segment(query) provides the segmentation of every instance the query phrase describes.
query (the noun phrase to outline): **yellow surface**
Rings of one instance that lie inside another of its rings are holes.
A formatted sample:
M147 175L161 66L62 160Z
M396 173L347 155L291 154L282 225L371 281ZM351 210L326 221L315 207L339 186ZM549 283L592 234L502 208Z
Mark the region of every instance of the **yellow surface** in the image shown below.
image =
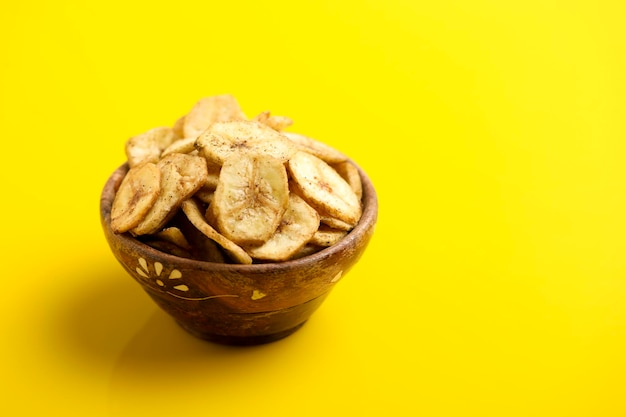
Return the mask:
M0 402L10 416L164 416L168 415L271 416L365 415L370 416L625 416L626 407L626 4L619 0L276 1L210 2L59 1L3 2L0 8L0 89L2 256ZM380 220L373 241L359 265L341 281L324 305L300 331L281 342L249 349L224 348L191 338L158 309L112 258L101 232L98 217L99 194L106 177L124 160L123 145L127 137L175 120L204 95L234 93L250 116L267 109L295 118L293 130L319 138L351 155L371 175L380 196Z

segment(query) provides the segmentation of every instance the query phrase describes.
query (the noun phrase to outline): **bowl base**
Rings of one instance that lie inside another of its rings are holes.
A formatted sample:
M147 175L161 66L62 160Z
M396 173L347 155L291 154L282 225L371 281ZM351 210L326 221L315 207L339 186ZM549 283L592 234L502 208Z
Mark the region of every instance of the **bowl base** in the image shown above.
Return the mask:
M191 328L187 326L182 322L176 321L180 327L192 335L198 338L215 343L224 345L243 346L249 346L265 344L280 340L292 334L301 328L306 322L305 321L292 328L271 334L251 336L233 336L201 332L196 329Z

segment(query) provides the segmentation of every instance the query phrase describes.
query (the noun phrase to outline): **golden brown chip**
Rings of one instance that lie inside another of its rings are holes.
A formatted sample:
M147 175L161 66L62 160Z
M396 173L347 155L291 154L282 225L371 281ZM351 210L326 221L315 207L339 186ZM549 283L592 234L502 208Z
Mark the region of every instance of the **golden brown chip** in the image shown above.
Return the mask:
M135 236L154 233L161 229L175 214L181 203L202 187L206 180L207 174L206 161L202 157L176 153L172 153L159 161L156 165L161 173L161 182L160 193L154 204L143 220L131 231Z
M288 117L284 116L271 115L269 111L265 111L254 117L253 120L257 121L268 126L277 131L281 131L293 124L293 120Z
M347 235L347 231L332 228L322 225L314 234L309 243L319 246L326 247L332 246L338 242Z
M258 259L276 261L283 261L289 259L311 240L319 226L319 214L301 198L295 194L290 194L288 207L284 214L278 227L272 236L262 245L245 248L248 254L254 258Z
M301 248L294 253L289 259L292 260L303 258L303 257L311 255L318 252L322 249L324 249L322 247L311 244L306 244Z
M218 185L210 208L213 212L218 230L227 237L238 244L259 244L265 242L276 230L287 207L289 199L288 178L284 164L276 158L266 155L237 153L228 158L221 169Z
M196 147L201 155L205 157L209 163L213 163L221 166L233 153L249 153L270 155L284 163L297 151L297 146L277 131L261 123L254 121L239 121L231 122L215 123L196 140Z
M316 209L323 216L336 218L352 226L356 225L362 214L361 203L348 183L331 167L327 163L315 156L303 151L298 151L289 161L288 166L291 176L304 199Z
M207 179L203 188L215 190L219 181L219 177L221 168L221 166L215 164L207 163L208 174Z
M184 138L184 130L185 116L181 116L179 119L178 118L172 127L172 129L177 139L181 139Z
M213 209L212 205L210 205L214 202L212 200L211 202L207 207L205 211L205 220L213 227L217 229L217 222Z
M326 216L320 216L320 222L325 225L333 229L342 230L347 232L353 230L354 226L343 221L332 217Z
M185 138L196 138L214 123L219 122L242 120L246 120L247 118L240 107L236 99L232 95L227 94L208 97L200 99L185 117L183 131Z
M182 209L192 224L208 238L214 241L227 251L233 258L237 262L243 264L252 264L252 258L239 246L218 232L207 223L197 203L192 199L183 201L182 205Z
M354 164L349 161L346 161L331 165L350 186L359 200L361 200L363 191L361 179L359 172L357 168Z
M180 229L176 227L172 226L163 229L160 231L154 234L155 237L161 240L170 242L185 250L190 251L192 248L190 244Z
M294 143L298 145L299 149L306 151L316 156L326 162L332 164L342 162L348 159L344 154L324 143L315 139L306 136L301 134L290 132L281 133Z
M179 153L188 154L192 153L195 149L195 138L186 138L182 139L179 139L175 141L166 148L165 148L161 154L161 157L164 157L171 153Z
M209 204L213 201L215 190L210 188L205 185L194 194L194 197L203 203L208 204Z
M126 175L122 181L114 199L111 212L111 228L116 233L123 233L137 226L144 218L150 210L159 195L160 191L161 173L155 164L151 163L146 163L140 166L130 168Z
M147 162L157 163L163 150L176 140L176 135L173 129L168 127L158 127L149 130L139 135L132 137L126 142L125 151L128 163L131 168Z

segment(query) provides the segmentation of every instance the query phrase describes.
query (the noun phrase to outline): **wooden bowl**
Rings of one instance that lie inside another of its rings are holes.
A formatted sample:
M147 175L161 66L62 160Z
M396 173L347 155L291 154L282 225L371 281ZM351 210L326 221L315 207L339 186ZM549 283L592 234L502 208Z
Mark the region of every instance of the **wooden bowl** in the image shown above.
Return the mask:
M175 256L156 250L127 234L114 234L110 226L110 213L115 193L129 168L125 163L113 173L106 183L101 196L100 213L104 234L115 257L129 274L158 305L190 333L200 338L223 344L250 345L271 342L288 336L301 327L321 304L333 288L359 259L365 250L374 232L378 208L376 192L367 175L359 168L363 185L363 215L357 226L338 243L317 253L295 260L283 262L246 265L204 262Z

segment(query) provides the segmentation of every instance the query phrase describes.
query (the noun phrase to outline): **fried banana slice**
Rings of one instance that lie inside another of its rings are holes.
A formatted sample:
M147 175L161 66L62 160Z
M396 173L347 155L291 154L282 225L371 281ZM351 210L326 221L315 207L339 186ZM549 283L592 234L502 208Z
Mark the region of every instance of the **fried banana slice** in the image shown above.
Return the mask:
M238 121L234 122L215 123L197 139L195 145L201 155L205 157L209 163L221 165L234 153L241 152L270 155L284 163L298 150L297 146L280 133L270 127L255 121Z
M251 119L266 125L279 132L292 125L293 124L293 120L285 116L271 115L269 111L265 111Z
M192 251L192 247L180 229L176 227L172 226L163 229L160 231L154 234L155 237L161 240L169 242L179 247L188 251Z
M218 230L235 243L251 245L260 244L269 239L278 226L287 207L289 199L288 177L284 164L279 160L271 156L266 155L237 153L228 158L221 169L219 180L210 208Z
M219 176L221 167L213 164L208 164L207 169L207 177L205 183L194 195L198 200L204 203L209 204L212 202L215 190L219 181Z
M290 194L288 207L284 214L278 227L272 236L262 245L245 247L246 252L254 258L263 260L276 261L283 261L289 259L311 240L318 229L319 225L319 214L301 198L295 194Z
M143 220L130 232L136 236L154 233L161 229L175 214L181 203L192 195L202 187L206 180L207 174L206 160L202 157L176 153L172 153L159 161L156 165L161 174L161 182L160 193L154 204Z
M221 166L214 164L207 163L208 174L207 179L203 188L215 190L219 181Z
M147 163L130 169L122 181L114 199L111 212L111 228L116 233L123 233L137 226L145 217L159 196L160 190L161 175L160 171L154 163Z
M235 261L242 264L252 264L252 258L239 246L218 232L211 226L206 221L198 205L193 199L183 201L182 205L182 209L185 214L193 225L208 238L214 241L230 254Z
M298 259L302 258L306 256L309 256L320 251L320 250L324 248L322 247L307 243L306 245L305 245L293 254L292 255L289 259L292 260Z
M353 230L354 226L338 219L332 217L326 216L320 216L320 222L325 225L333 229L342 230L347 232Z
M363 189L361 179L359 172L357 168L354 164L349 161L344 161L331 165L350 186L360 201L362 199Z
M158 127L149 130L141 134L128 139L125 145L125 151L128 163L131 168L147 162L157 163L163 150L172 144L176 139L176 133L172 128L166 127Z
M185 116L183 115L176 120L172 127L172 129L177 139L181 139L184 138L184 130Z
M215 190L210 188L209 188L205 185L194 194L194 197L203 203L208 204L209 204L213 201Z
M338 242L347 235L347 231L344 230L334 229L324 225L321 225L317 231L314 234L309 243L317 246L326 247L332 246Z
M173 142L166 148L165 148L161 154L161 158L166 156L171 153L179 153L188 154L192 153L195 149L195 138L186 138L182 139L179 139Z
M352 226L357 224L362 214L361 203L348 183L329 165L319 158L307 152L299 151L288 162L289 171L301 196L323 216L336 218Z
M329 164L333 164L345 161L348 159L346 155L326 144L317 140L301 134L290 132L283 132L282 134L299 147L300 150L306 151L316 156Z
M231 95L226 94L213 96L203 98L199 100L185 117L183 127L183 136L186 138L196 138L214 123L247 119L236 99Z

